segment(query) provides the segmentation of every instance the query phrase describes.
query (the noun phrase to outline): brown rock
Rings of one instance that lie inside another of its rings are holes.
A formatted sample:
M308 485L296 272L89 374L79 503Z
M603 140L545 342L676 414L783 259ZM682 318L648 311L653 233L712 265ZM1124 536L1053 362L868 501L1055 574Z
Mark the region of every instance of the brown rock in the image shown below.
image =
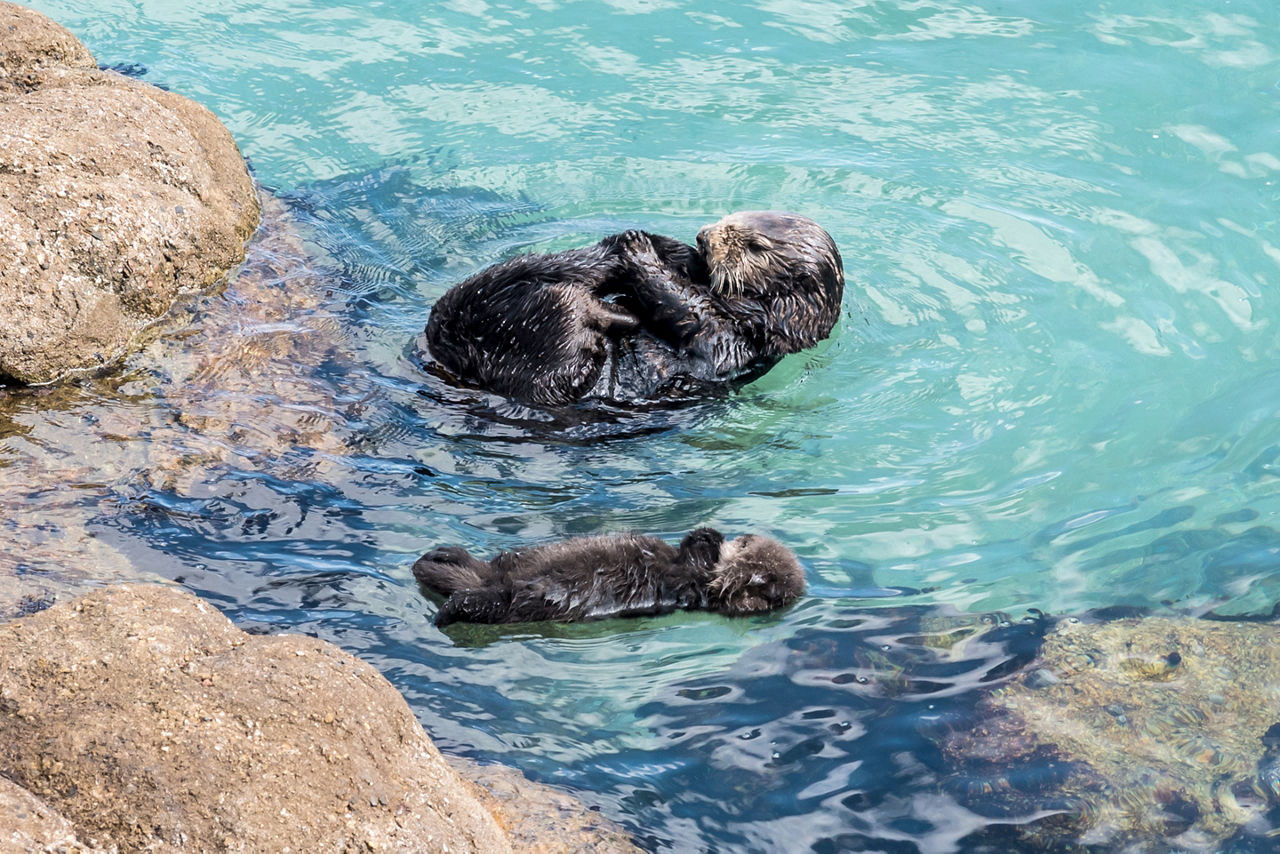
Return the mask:
M0 33L4 38L0 75L0 319L0 376L28 383L48 381L73 370L98 367L117 358L144 327L166 313L179 294L209 286L243 258L244 243L259 219L252 181L229 133L208 110L182 97L95 67L88 51L60 27L29 11L0 1Z
M103 590L0 627L0 772L42 799L72 821L80 838L129 850L340 851L345 850L510 851L510 846L492 817L442 759L396 690L373 668L320 640L299 636L248 636L200 599L168 587L127 584Z
M624 828L564 792L532 782L517 770L499 765L483 765L454 756L449 762L465 780L473 784L473 791L494 816L508 837L514 850L526 854L637 854L641 852Z
M52 68L95 68L96 64L91 53L76 37L63 27L35 11L16 5L0 2L0 91L30 89L42 71Z
M76 837L70 822L28 791L0 776L0 851L25 852L85 852L102 850L83 845Z

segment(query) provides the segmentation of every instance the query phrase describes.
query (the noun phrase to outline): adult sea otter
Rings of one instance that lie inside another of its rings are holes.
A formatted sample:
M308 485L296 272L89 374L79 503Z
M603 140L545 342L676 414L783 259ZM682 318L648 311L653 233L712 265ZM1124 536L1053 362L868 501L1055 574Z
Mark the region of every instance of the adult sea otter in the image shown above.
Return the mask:
M671 238L636 230L613 235L590 247L545 255L523 255L501 262L452 287L434 306L424 334L429 353L453 379L537 406L560 407L586 399L639 403L695 396L760 376L785 355L811 346L828 336L838 318L844 286L841 256L830 235L809 218L781 211L736 212L698 232L697 249Z

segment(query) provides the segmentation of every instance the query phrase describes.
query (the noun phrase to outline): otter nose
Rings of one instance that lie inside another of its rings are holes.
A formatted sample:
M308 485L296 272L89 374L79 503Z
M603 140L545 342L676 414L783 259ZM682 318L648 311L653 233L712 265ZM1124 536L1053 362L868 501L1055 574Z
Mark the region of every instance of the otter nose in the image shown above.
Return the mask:
M710 226L705 226L698 231L696 238L697 245L700 251L705 254L707 247L707 233Z

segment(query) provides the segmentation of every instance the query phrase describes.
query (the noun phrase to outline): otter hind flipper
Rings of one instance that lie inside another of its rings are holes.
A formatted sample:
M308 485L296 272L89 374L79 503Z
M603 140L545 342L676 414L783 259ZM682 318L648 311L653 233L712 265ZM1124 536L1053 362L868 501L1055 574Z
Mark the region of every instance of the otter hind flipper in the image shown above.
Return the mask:
M490 564L475 558L459 546L447 546L438 548L424 555L415 562L412 569L415 579L421 584L441 596L448 597L458 591L482 588L486 585L492 573Z

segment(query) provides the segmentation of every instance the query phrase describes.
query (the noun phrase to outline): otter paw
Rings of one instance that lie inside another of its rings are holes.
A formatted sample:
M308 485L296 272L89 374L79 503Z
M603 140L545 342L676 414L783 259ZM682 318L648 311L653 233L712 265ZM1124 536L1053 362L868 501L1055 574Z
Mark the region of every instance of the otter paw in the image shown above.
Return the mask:
M628 229L619 235L619 245L634 253L650 254L654 251L651 236L642 230L634 229Z
M683 539L679 547L679 560L688 565L700 565L708 569L712 567L719 561L724 538L722 534L714 529L705 527L694 530Z

